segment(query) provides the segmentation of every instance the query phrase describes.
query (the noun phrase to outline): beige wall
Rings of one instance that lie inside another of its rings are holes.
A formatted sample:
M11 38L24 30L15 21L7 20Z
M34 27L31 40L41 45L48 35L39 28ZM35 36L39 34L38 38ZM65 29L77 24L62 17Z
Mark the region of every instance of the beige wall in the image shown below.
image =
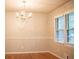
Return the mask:
M51 38L50 43L51 46L50 51L64 58L65 59L66 56L69 56L69 59L74 59L74 48L70 46L63 44L61 44L56 42L55 33L55 17L62 15L65 15L63 14L71 11L74 9L73 1L72 0L68 2L60 7L56 9L50 13L50 32L52 40Z
M48 20L48 14L42 13L33 13L32 18L33 19L27 19L25 23L20 22L19 19L16 19L16 13L14 12L6 12L6 45L5 43L6 47L6 50L5 48L6 52L24 52L33 51L31 52L38 51L48 51L49 47L48 49L49 45L48 47L49 43L48 45L49 41L49 39L50 33L49 35L49 30L48 23L49 25Z

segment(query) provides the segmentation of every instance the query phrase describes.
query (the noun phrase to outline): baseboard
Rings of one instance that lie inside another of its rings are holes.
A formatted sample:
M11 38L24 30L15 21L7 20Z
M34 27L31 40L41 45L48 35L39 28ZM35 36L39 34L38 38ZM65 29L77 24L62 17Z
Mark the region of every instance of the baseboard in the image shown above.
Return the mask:
M65 59L61 57L56 54L49 51L50 54L54 55L60 59Z
M30 53L45 53L50 51L30 51L28 52L5 52L5 54L19 54Z

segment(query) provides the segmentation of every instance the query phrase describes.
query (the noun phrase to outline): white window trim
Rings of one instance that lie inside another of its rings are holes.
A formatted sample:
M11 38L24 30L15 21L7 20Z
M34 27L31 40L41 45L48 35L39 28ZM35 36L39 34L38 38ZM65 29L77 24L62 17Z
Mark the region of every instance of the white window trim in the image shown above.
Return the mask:
M54 19L54 25L55 25L54 29L54 33L55 37L54 35L55 42L62 44L64 44L64 42L58 41L57 42L56 31L56 27L57 29L56 24L56 20L59 16L60 17L65 15L62 15L54 17L55 21Z
M54 19L54 38L55 42L62 44L66 44L68 46L73 47L74 45L74 43L71 43L67 42L67 33L66 24L67 26L66 22L67 22L66 18L66 14L68 14L72 12L74 12L74 10L70 10L72 11L65 12L65 13L58 16L55 16ZM64 26L64 34L65 38L64 36L64 42L57 41L56 32L56 18L60 17L63 16L64 16L64 23L65 21Z

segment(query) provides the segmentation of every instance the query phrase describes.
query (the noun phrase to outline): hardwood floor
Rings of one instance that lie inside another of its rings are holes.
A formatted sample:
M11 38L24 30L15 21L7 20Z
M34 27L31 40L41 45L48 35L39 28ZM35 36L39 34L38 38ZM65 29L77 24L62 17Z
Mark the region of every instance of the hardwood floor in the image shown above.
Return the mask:
M27 54L6 54L5 59L60 59L55 56L49 53L31 53Z

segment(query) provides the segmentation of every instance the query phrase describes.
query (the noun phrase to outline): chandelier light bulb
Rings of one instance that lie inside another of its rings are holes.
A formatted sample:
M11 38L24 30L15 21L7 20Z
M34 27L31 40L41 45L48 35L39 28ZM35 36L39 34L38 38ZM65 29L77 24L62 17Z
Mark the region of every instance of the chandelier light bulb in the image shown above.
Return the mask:
M25 16L25 11L21 11L21 16Z
M30 18L32 16L32 12L30 12L29 15Z
M18 19L19 15L19 12L16 12L16 16Z

